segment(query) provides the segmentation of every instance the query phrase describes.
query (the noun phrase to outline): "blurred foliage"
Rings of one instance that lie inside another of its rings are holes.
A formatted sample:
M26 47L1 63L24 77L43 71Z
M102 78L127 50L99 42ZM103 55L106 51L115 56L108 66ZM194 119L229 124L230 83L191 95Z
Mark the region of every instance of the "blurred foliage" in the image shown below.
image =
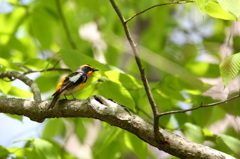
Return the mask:
M152 112L144 89L142 85L138 68L118 17L110 3L104 0L90 1L66 0L6 0L0 2L0 71L13 70L23 72L31 70L44 70L55 67L69 68L74 71L79 65L90 64L101 71L94 74L86 88L76 95L76 99L83 99L95 94L99 94L107 98L111 98L147 120L152 121ZM216 79L222 76L225 86L235 77L239 69L239 54L235 54L229 57L219 66L222 60L220 53L220 48L228 38L225 30L229 29L235 23L226 20L236 20L239 15L239 9L227 0L216 1L204 0L198 0L194 2L185 1L188 4L160 6L139 15L127 23L137 45L144 68L155 100L160 112L185 109L215 102L215 98L202 94L213 86L199 79ZM42 158L79 158L64 146L70 135L76 135L76 143L89 147L90 154L89 158L103 159L108 158L158 158L155 151L143 141L134 135L119 128L112 127L105 123L96 123L91 119L50 119L45 122L40 138L29 138L24 147L10 148L0 147L0 158ZM239 133L236 129L228 128L225 134L214 134L207 128L218 121L224 119L226 112L235 116L239 116L238 99L223 105L199 109L188 113L169 115L160 118L160 125L172 132L178 130L191 141L203 144L207 141L211 142L212 147L239 158ZM147 8L160 3L169 3L169 1L154 0L150 1L143 0L115 1L126 19ZM61 76L67 73L62 71L46 71L39 74L35 80L39 86L42 93L47 93L47 98L51 99L50 94L54 92L56 84ZM4 80L0 80L0 89L2 97L9 95L24 98L32 98L32 93L28 90L21 89ZM232 35L232 49L235 53L239 52L240 35ZM66 32L66 28L63 24L64 17L70 33ZM89 142L93 131L97 131L96 136ZM15 119L22 120L22 117L10 116ZM77 49L71 44L72 40ZM176 158L172 156L168 158Z

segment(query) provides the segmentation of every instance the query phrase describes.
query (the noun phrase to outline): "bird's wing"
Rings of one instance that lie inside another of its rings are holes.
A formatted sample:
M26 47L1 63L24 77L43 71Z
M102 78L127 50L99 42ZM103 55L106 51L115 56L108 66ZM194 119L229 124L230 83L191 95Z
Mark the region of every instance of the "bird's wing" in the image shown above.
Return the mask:
M87 74L80 72L75 72L71 74L66 78L65 79L60 87L53 95L54 96L58 94L61 94L62 95L68 91L72 89L78 85L82 83L85 83L87 80Z

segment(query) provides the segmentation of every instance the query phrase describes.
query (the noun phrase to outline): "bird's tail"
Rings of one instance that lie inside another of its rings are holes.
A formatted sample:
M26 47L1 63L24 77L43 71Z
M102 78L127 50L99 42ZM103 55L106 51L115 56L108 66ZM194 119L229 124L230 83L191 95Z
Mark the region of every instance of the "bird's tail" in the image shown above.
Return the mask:
M60 94L56 94L53 99L48 108L48 110L53 108L58 100L60 96Z

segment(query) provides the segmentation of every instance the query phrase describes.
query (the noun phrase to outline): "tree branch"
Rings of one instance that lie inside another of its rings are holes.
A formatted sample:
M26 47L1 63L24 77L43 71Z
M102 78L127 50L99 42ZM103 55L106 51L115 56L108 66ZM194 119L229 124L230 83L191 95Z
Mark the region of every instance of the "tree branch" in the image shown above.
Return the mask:
M134 18L139 15L151 9L156 7L168 5L177 4L182 4L191 3L195 1L175 1L177 2L173 2L161 4L155 5L144 10L134 15L126 20L125 23L126 23Z
M227 102L240 97L240 93L239 95L237 95L228 99L224 101L217 102L205 105L203 105L201 104L200 106L188 109L182 110L171 111L167 112L161 113L158 114L158 117L161 117L165 115L180 113L184 113L186 112L195 110L206 107L210 107L225 103L227 103Z
M4 79L2 78L8 77L10 79L13 77L20 80L30 87L32 90L34 96L34 100L37 102L41 102L42 101L40 91L38 85L32 80L26 76L18 72L14 71L7 71L0 73L0 79Z
M57 8L58 11L63 24L64 29L67 37L70 44L73 49L77 49L77 47L73 40L71 36L71 34L68 27L67 23L63 14L60 2L60 0L55 0Z
M177 135L171 133L163 129L159 128L160 131L164 138L168 140L170 144L160 144L155 140L154 131L154 126L145 120L134 114L130 114L121 106L116 103L101 96L96 95L84 100L60 100L57 104L55 108L50 111L47 109L51 101L43 101L38 103L34 101L12 98L8 98L0 97L0 112L27 116L32 120L40 122L47 118L72 117L82 117L98 119L106 122L111 125L119 127L132 133L136 135L144 141L157 148L180 158L190 159L194 158L203 159L209 158L228 159L233 159L233 157L224 153L213 149L207 146L202 145L194 143L188 141L184 138Z
M23 73L24 75L32 73L40 72L51 71L62 71L71 72L71 70L67 68L51 68L47 69L35 70L31 70L31 69L26 72Z
M112 5L112 6L120 19L121 22L123 26L126 36L133 51L134 56L140 72L142 81L144 85L145 90L150 104L153 112L154 118L154 130L156 139L159 141L163 140L161 134L159 134L159 122L158 111L157 106L152 95L148 82L147 78L146 77L145 72L140 60L136 46L136 45L133 40L125 20L121 12L117 6L114 0L109 0Z

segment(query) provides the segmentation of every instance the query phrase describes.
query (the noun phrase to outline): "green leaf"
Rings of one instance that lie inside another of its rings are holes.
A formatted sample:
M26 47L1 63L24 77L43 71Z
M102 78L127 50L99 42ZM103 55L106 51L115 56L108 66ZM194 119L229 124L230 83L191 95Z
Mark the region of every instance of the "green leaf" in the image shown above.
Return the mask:
M178 124L180 127L186 123L190 121L189 117L190 116L185 113L176 113L178 114L174 114L175 119L177 120Z
M29 158L30 159L32 158L37 159L41 159L41 156L36 153L33 149L34 148L27 147L29 148L12 148L8 149L10 153L11 153L17 156L17 159Z
M197 95L201 94L207 90L211 87L211 85L204 83L193 75L187 74L179 74L181 75L173 76L168 76L164 81L167 86L172 87L176 90L184 90L191 94L193 94Z
M123 130L119 128L110 128L110 130L108 130L108 134L104 139L104 145L103 145L97 149L96 153L95 151L96 155L98 155L103 151L108 149L110 144L114 142L114 141L119 135L119 134L123 132Z
M240 53L235 53L237 54L234 54L230 56L229 56L222 61L219 67L220 67L220 74L221 74L224 85L226 87L232 79L236 76L239 71L240 67Z
M60 75L57 72L56 74L58 74L58 76L51 77L50 78L47 76L39 76L35 81L39 87L41 92L41 93L50 91L51 90L55 89L57 85L57 81L58 81ZM51 76L53 76L54 73L55 75L55 72L51 74L53 75Z
M98 85L98 89L101 95L105 96L104 97L109 99L109 98L123 105L128 107L130 109L134 109L135 104L134 101L131 96L127 89L121 85L113 82L111 81L106 81L99 84Z
M29 68L36 69L44 69L50 64L48 62L42 59L38 58L30 58L26 59L25 63L23 64ZM51 67L50 65L49 67Z
M196 76L190 72L188 71L180 65L176 63L175 63L168 59L155 53L153 53L147 50L143 50L141 53L141 59L149 63L155 67L165 72L174 76L182 81L182 83L185 83L184 86L188 86L188 88L192 90L192 92L200 94L204 92L211 87L205 84Z
M209 137L215 137L215 136L209 129L205 128L203 130L204 136Z
M17 87L12 86L9 92L9 96L10 95L18 97L27 98L33 97L33 93L28 91L23 90Z
M48 120L48 121L45 126L42 133L42 138L43 138L47 139L52 138L60 134L61 135L63 136L65 134L66 130L65 124L64 123L62 119L52 119Z
M0 67L2 65L3 66L7 69L5 70L13 70L18 71L22 71L24 70L19 67L14 63L8 60L1 58L0 59Z
M18 115L6 114L8 116L14 119L16 119L20 121L22 121L23 117L22 115Z
M9 91L10 91L12 86L11 83L12 82L3 81L5 80L0 79L0 90L3 94L7 95Z
M146 159L147 157L147 152L148 152L147 148L147 144L136 136L136 135L133 134L125 131L124 134L124 140L127 147L128 148L132 151L133 151L136 156L140 159Z
M0 16L1 25L0 26L1 33L5 33L6 34L1 34L1 44L5 44L10 40L11 36L11 34L15 34L17 30L17 29L22 23L23 18L25 18L26 10L22 7L15 7L13 11L11 13Z
M0 147L0 158L2 159L3 158L7 158L9 153L9 152L5 147L1 146Z
M172 99L175 100L185 101L185 99L181 93L179 92L181 91L176 91L175 89L170 86L163 84L162 83L159 87L159 88L154 89L155 92L159 94L165 98L168 98L172 100Z
M240 155L240 140L231 136L229 136L227 135L223 134L219 136L219 137L227 147L231 150L236 154Z
M195 62L195 61L192 63L190 63L186 65L187 70L188 69L196 75L203 77L210 78L215 78L219 77L219 66L217 64L213 64L205 62Z
M84 140L87 134L87 130L82 120L83 119L76 119L75 124L75 131L78 137L83 144L84 142Z
M39 156L42 156L42 159L60 159L60 157L58 153L54 147L53 144L52 144L49 142L48 141L37 138L36 137L33 141L34 149Z
M228 13L217 3L212 1L208 1L208 3L206 7L206 13L215 18L218 18L226 20L237 20L235 16L232 14Z
M53 43L53 38L52 34L54 33L54 29L56 29L56 21L55 17L50 14L49 15L48 9L43 6L42 7L40 2L38 7L34 7L31 12L31 16L29 16L29 20L32 22L28 25L30 31L29 31L38 41L41 45L41 48L48 49L50 48L52 43ZM43 29L44 28L46 29Z
M134 89L143 87L140 80L130 75L124 73L113 71L106 71L105 74L109 80L113 81L114 82L122 85L126 87L127 88L129 88Z
M202 14L204 14L206 12L205 9L206 6L208 2L208 0L197 0L195 1L198 7Z
M231 13L236 16L237 19L240 15L240 8L239 10L240 5L240 1L238 0L218 0L218 2L222 7L224 10L230 13Z
M72 70L75 70L80 66L84 64L89 64L95 68L99 69L99 71L105 71L109 69L105 66L107 65L102 64L99 62L93 59L93 58L86 55L76 50L62 49L60 52L62 59L67 66Z
M240 116L240 108L239 106L240 98L236 98L236 99L229 101L221 105L220 107L224 109L224 114L222 118L224 117L226 113L236 116ZM229 98L239 95L239 92L234 92L236 93L232 93L228 94L228 98Z
M201 127L198 126L191 123L185 123L183 127L183 130L184 134L190 141L201 144L204 142L204 135L202 130Z
M190 115L191 119L192 119L196 122L194 123L200 126L203 127L207 125L209 119L213 116L214 112L213 111L213 107L209 107L204 109L199 109L192 111ZM203 120L201 120L204 115L205 119Z

